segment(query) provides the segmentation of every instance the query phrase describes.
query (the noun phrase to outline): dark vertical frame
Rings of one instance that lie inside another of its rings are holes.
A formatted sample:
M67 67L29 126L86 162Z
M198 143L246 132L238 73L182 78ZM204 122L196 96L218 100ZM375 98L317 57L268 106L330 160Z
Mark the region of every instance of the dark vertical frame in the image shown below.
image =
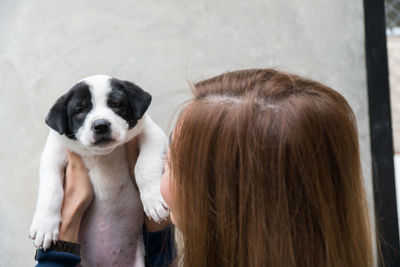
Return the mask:
M400 250L395 185L393 155L393 149L390 100L389 87L389 79L386 42L386 33L384 0L364 0L365 39L366 59L368 92L370 127L372 161L374 190L375 210L375 216L379 233L379 241L382 252L382 258L384 262L384 266L400 266ZM380 266L383 265L381 261Z

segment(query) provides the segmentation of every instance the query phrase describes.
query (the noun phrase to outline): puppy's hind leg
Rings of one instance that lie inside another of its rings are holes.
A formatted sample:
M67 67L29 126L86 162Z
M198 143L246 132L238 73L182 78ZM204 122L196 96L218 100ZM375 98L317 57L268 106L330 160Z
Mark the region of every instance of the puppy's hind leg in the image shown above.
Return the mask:
M136 249L135 262L134 266L137 267L145 267L145 249L142 236L140 233L140 238L138 238Z

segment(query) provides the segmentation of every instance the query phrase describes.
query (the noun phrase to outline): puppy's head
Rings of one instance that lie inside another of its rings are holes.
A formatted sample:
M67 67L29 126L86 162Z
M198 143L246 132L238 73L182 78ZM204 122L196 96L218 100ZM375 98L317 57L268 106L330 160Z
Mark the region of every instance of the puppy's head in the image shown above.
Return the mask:
M130 129L134 128L138 121L144 114L151 102L151 96L139 87L131 82L119 80L105 75L98 75L88 77L80 81L76 84L65 94L59 98L49 111L45 121L55 131L81 143L85 147L94 153L107 153L125 141L126 134Z

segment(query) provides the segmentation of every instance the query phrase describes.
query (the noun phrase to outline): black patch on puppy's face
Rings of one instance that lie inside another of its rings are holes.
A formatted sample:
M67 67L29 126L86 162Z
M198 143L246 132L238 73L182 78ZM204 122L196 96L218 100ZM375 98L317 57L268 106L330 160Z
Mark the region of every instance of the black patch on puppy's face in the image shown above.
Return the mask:
M151 102L151 95L136 85L128 81L124 81L114 78L112 78L110 82L111 91L108 93L107 100L107 105L118 115L128 122L129 129L133 128L137 123L137 122L143 115L148 108Z
M65 134L68 138L73 139L77 139L75 135L84 122L87 115L92 108L91 95L88 85L84 82L80 82L73 86L67 93L60 97L52 107L49 112L45 120L48 125L54 130L61 134Z

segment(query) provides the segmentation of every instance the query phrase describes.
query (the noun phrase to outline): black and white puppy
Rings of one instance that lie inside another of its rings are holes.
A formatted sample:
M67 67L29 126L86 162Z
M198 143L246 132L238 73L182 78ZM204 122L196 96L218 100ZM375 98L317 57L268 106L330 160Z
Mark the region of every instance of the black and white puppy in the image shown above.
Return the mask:
M83 161L88 169L94 192L94 199L81 224L80 234L82 265L87 266L144 266L141 233L143 221L143 211L156 222L168 216L167 206L160 193L160 182L163 166L162 157L166 150L167 139L163 131L145 113L151 102L151 96L135 84L105 75L97 75L85 78L77 83L52 106L46 118L46 122L51 128L40 162L40 179L38 199L33 221L29 233L36 246L47 248L58 239L63 193L64 171L68 161L66 153L67 148L82 156ZM130 178L125 146L124 144L134 138L138 139L140 151L134 170L139 193Z

